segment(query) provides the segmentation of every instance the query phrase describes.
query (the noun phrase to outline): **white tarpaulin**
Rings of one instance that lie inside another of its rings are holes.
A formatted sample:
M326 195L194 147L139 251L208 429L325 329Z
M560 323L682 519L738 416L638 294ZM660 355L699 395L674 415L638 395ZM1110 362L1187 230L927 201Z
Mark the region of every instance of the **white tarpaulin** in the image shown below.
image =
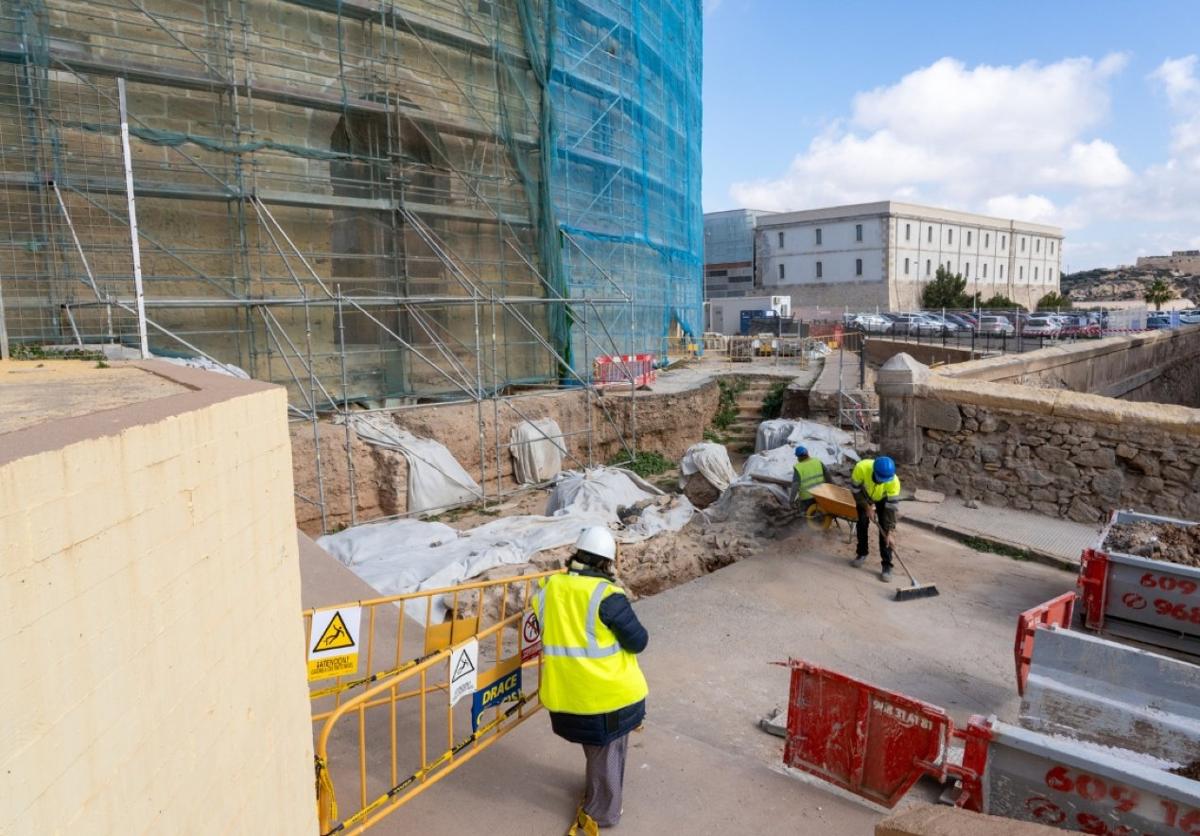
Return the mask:
M791 449L802 444L808 449L810 455L819 459L828 466L839 464L846 460L856 461L860 458L853 448L853 437L840 429L823 423L804 420L775 419L761 422L756 439L756 454L786 446Z
M567 452L563 445L561 428L553 419L546 418L531 422L525 421L513 428L510 437L510 448L514 461L516 481L522 484L530 485L543 483L557 475L562 470L562 458Z
M562 474L552 494L546 516L507 516L463 532L442 524L408 519L356 526L318 539L319 544L382 594L397 594L456 585L499 565L528 563L537 552L573 544L585 526L616 524L617 508L653 498L656 490L631 473L613 468L598 468L582 473L572 471ZM635 542L664 531L682 529L696 509L682 496L666 508L647 507L631 527L613 533L621 542ZM445 612L439 605L433 615L439 620ZM424 612L408 614L423 619Z
M397 426L388 418L379 414L349 415L350 425L361 440L374 445L399 451L404 455L408 466L407 483L407 508L410 513L421 514L483 499L482 489L462 467L445 446L434 440L420 438Z
M688 477L699 471L709 483L719 491L723 491L738 477L730 462L727 448L723 445L707 442L701 442L690 447L683 456L680 465L680 487L684 486Z

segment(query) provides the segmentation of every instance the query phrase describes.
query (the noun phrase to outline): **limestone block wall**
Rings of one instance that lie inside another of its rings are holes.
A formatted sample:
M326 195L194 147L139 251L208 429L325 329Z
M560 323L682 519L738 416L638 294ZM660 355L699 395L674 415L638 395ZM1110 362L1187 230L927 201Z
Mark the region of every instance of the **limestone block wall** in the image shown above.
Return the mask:
M4 674L4 709L0 714L0 833L315 833L312 748L300 611L300 587L284 390L151 362L136 367L182 383L187 391L126 407L46 423L0 436L0 659Z
M954 378L932 373L900 354L880 371L882 449L897 458L907 483L980 500L987 504L1029 510L1083 522L1102 522L1117 507L1200 520L1200 410L1175 405L1129 402L1090 394Z
M1023 354L1010 354L959 364L942 372L944 376L956 379L1018 384L1043 388L1057 388L1106 396L1179 403L1190 399L1197 406L1195 393L1186 389L1186 381L1197 379L1194 372L1177 370L1180 365L1193 366L1200 353L1200 325L1182 328L1066 344Z

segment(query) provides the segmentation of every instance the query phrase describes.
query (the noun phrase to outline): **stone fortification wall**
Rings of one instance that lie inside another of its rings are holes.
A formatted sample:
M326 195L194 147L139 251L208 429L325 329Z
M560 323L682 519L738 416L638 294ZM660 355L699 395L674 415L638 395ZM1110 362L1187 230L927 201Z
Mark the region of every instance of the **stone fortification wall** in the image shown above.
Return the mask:
M1187 518L1200 518L1200 410L1176 405L1124 401L1097 395L936 374L902 354L887 363L879 375L882 447L896 457L909 483L998 505L1099 524L1113 508L1122 507Z

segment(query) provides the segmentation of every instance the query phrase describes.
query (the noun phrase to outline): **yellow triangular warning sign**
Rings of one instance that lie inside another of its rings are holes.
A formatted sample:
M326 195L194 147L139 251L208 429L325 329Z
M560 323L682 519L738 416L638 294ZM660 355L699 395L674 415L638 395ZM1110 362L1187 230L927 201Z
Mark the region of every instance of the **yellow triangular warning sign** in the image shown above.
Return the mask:
M463 652L458 661L455 669L452 674L451 680L456 682L460 677L471 674L475 669L469 654L467 652Z
M355 642L344 622L340 612L337 612L331 620L314 646L313 652L327 651L355 647Z

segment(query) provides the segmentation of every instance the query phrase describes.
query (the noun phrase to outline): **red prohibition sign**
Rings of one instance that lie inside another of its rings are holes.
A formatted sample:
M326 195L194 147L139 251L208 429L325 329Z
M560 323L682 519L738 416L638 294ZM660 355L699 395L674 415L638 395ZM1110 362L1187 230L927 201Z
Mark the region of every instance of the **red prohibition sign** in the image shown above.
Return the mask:
M531 643L540 640L540 626L538 622L536 614L530 613L526 618L523 627L523 635L526 642Z

